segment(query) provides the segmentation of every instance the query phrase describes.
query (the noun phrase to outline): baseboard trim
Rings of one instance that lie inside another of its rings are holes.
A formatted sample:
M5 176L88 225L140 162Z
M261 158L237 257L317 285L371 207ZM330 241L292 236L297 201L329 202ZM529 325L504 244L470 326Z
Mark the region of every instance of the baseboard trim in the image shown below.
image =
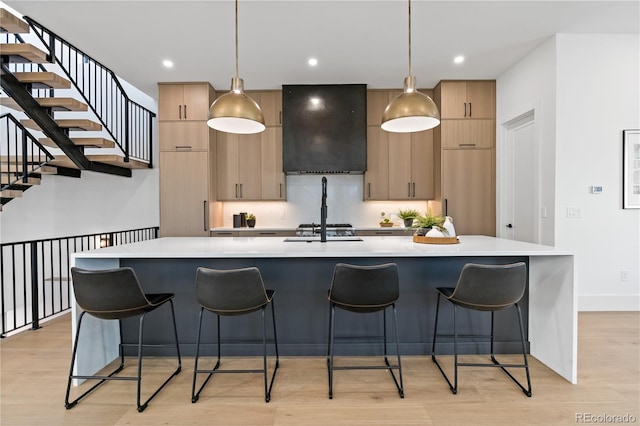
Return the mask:
M612 295L582 295L578 296L578 311L640 311L640 294Z

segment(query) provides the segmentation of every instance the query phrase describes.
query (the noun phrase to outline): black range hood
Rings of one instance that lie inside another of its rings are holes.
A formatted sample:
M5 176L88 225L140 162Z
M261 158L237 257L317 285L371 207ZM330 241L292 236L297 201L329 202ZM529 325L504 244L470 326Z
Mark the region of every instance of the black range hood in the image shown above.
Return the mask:
M347 84L345 85L282 85L282 93L283 169L286 174L363 174L366 170L366 139L367 135L366 112L367 101L366 96L366 84Z

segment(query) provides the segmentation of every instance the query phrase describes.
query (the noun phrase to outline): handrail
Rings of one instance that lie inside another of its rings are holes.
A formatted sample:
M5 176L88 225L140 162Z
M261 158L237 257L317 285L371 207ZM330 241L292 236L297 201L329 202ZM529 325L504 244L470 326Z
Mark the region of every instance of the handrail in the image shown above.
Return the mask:
M20 185L20 182L26 183L29 175L36 172L48 162L53 160L54 156L32 136L28 130L9 112L0 116L0 122L7 121L6 125L0 126L4 131L0 141L6 142L6 149L4 143L0 145L0 158L4 159L6 155L6 170L3 170L0 176L0 189L4 190L14 185ZM11 158L20 159L20 164L16 161L12 163ZM15 180L11 180L11 176L16 176ZM7 182L3 181L5 176L7 176ZM31 145L27 144L31 141Z
M6 243L0 244L0 306L1 310L0 327L0 337L4 338L6 334L23 328L30 325L32 330L40 329L40 321L69 310L73 300L71 293L71 254L76 252L158 238L158 226L120 231L108 231L100 233Z
M125 156L125 161L129 161L129 157L148 162L151 169L152 149L152 120L156 114L129 98L115 73L101 63L28 16L23 17L49 51L50 59L59 65L66 75L78 90L80 94Z

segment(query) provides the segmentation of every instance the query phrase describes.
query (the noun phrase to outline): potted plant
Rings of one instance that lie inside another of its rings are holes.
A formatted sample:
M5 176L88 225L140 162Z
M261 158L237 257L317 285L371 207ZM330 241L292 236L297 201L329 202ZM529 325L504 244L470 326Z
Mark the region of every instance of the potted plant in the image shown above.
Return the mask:
M405 227L407 228L411 228L413 224L415 217L416 219L420 215L418 211L414 209L400 209L398 215L404 222Z
M429 210L424 216L420 215L416 217L412 226L411 227L415 229L414 235L423 236L430 230L435 227L441 231L444 235L448 235L447 229L443 226L445 219L443 216L433 216Z
M256 218L254 214L250 213L246 215L247 225L247 226L251 228L255 227L256 222Z

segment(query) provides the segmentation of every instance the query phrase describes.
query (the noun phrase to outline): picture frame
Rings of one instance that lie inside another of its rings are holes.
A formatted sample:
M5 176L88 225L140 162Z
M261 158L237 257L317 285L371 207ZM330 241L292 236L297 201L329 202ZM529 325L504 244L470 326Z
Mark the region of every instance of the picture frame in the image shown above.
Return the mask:
M627 129L623 131L623 209L640 209L640 129Z

